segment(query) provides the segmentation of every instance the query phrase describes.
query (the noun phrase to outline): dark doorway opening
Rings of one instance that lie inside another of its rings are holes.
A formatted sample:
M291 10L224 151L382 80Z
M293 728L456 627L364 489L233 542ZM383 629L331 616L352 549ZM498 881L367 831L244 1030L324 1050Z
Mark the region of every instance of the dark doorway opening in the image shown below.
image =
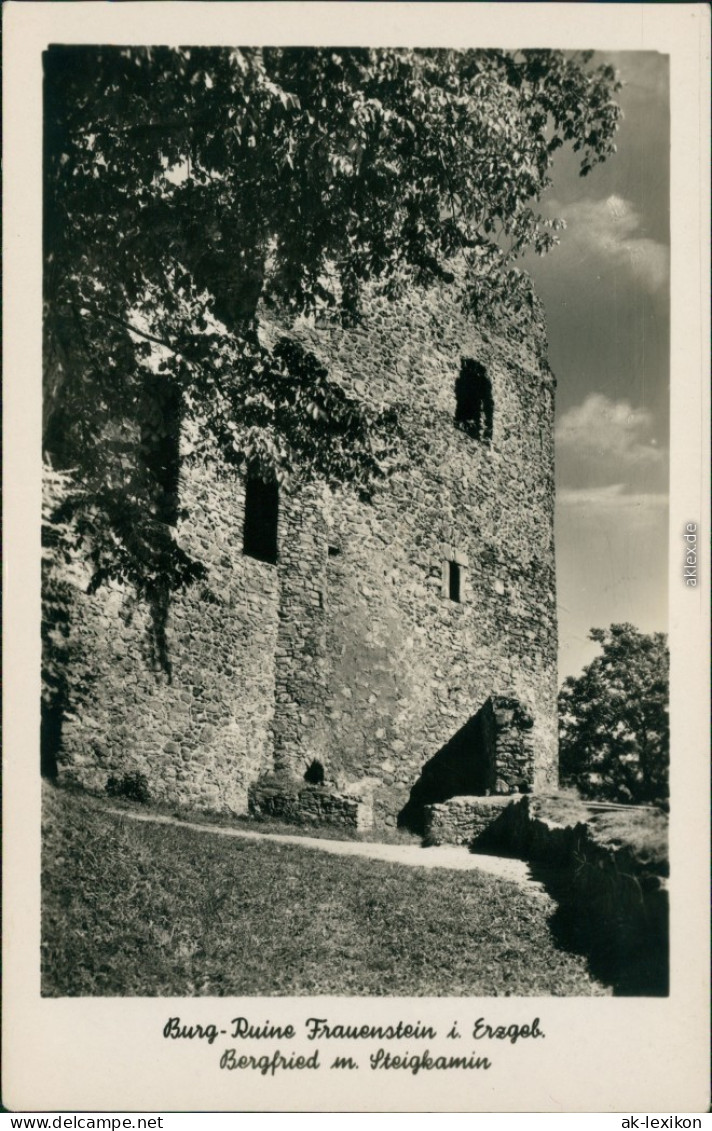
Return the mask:
M315 759L311 762L304 775L304 779L308 784L317 785L323 785L325 778L325 773L324 768L321 762Z

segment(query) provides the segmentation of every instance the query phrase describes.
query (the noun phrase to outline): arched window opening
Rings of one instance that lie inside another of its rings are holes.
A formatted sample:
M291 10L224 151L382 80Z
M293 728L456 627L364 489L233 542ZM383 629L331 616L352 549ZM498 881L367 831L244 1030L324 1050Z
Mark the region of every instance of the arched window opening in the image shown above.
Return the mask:
M491 441L493 425L493 400L491 383L483 366L472 359L462 359L460 372L455 385L456 405L455 422L474 439L487 442Z
M267 482L255 476L249 476L246 481L245 490L245 509L243 533L243 553L258 560L276 565L277 559L278 512L279 508L278 485L273 481Z

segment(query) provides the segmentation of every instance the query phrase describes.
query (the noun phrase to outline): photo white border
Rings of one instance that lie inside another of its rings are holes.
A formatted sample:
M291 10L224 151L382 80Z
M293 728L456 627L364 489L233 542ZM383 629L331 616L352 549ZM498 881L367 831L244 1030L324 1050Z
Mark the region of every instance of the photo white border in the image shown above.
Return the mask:
M703 4L241 2L31 3L9 1L4 8L5 515L4 982L3 1028L4 1105L12 1110L532 1112L706 1111L708 1107L708 866L709 844L708 678L709 568L707 519L709 512L709 104L709 8ZM672 147L671 211L672 267L670 605L672 766L671 771L671 992L669 998L292 999L41 999L39 976L40 783L38 769L41 415L41 51L50 43L256 44L541 47L660 51L670 55ZM494 1049L489 1072L425 1073L283 1074L273 1078L218 1071L215 1046L162 1040L166 1017L226 1021L238 1014L300 1024L310 1014L373 1024L397 1018L434 1022L443 1033L457 1017L464 1032L479 1015L504 1024L540 1018L547 1040ZM682 585L683 524L699 523L700 575L696 591Z

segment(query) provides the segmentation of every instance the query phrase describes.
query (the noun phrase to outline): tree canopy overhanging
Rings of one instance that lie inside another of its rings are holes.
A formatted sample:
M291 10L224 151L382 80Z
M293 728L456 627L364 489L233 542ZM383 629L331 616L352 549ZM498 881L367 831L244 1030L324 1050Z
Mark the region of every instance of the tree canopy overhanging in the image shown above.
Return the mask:
M611 66L592 66L590 53L482 50L137 48L56 46L45 53L45 140L44 151L45 453L56 469L70 470L79 489L67 505L91 560L96 585L111 577L130 582L141 592L183 584L201 571L175 544L176 432L193 421L194 459L218 453L223 463L281 479L297 475L369 489L392 465L398 415L363 404L331 381L325 366L286 334L270 349L259 336L260 311L276 307L287 316L318 313L353 323L366 284L394 298L407 286L451 281L454 261L465 264L464 298L478 319L525 317L532 301L528 278L515 264L526 251L548 252L561 225L537 210L557 150L568 143L580 154L582 175L611 153L620 112L614 97L619 84Z
M560 736L560 771L562 784L576 786L584 796L607 800L634 802L661 802L668 797L669 743L669 653L664 633L643 634L631 624L612 624L608 630L592 629L589 637L601 646L601 653L584 670L580 677L567 677L559 696Z

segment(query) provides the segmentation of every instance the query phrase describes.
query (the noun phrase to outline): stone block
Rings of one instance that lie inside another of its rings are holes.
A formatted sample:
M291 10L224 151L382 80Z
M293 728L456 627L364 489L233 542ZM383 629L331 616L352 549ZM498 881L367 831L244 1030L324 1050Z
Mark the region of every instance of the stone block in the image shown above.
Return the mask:
M424 809L424 838L426 843L431 845L454 844L470 844L498 819L505 808L511 804L514 799L510 796L460 796L438 804L426 805Z
M258 818L274 818L295 824L321 823L344 828L359 829L371 828L373 821L373 810L369 798L349 795L332 791L328 787L304 785L297 783L259 783L250 787L248 794L249 813Z

